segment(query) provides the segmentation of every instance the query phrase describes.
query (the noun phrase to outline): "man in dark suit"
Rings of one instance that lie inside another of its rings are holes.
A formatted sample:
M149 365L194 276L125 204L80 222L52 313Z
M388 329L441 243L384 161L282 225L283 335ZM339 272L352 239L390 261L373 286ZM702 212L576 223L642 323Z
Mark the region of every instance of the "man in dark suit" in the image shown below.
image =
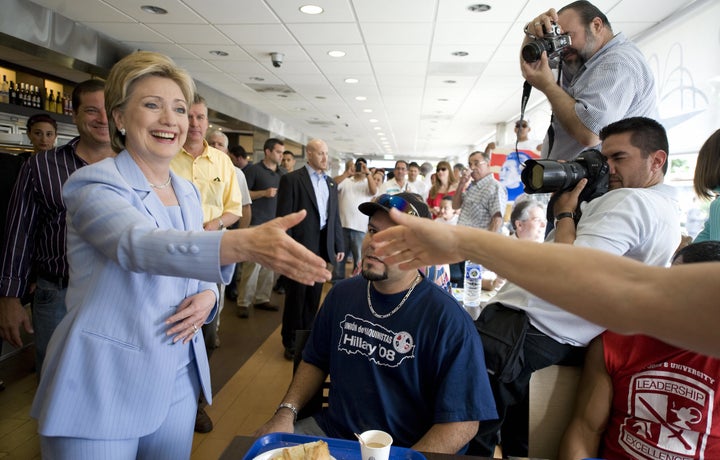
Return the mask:
M337 264L344 256L342 229L339 217L337 188L332 178L326 175L328 156L326 143L318 138L308 142L306 147L307 165L281 177L277 195L277 216L283 216L301 209L307 209L307 216L302 222L288 231L291 237L331 264ZM285 351L285 358L292 360L295 352L295 330L310 329L319 306L323 283L316 283L311 287L287 279L281 335Z

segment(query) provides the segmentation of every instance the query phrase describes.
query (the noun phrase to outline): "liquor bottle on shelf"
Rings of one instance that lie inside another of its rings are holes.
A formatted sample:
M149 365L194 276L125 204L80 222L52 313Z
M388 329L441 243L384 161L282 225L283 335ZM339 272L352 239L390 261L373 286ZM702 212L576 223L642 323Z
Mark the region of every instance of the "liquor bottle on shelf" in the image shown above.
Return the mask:
M27 107L31 107L31 96L30 85L26 83L23 83L23 105Z
M33 107L37 109L42 109L42 99L39 87L36 85L34 85L33 96Z
M59 90L56 96L56 113L61 114L63 113L63 99Z
M23 82L19 83L20 88L18 92L18 105L25 106L26 104L25 100L26 96L25 84L26 83Z
M0 85L0 102L5 103L9 103L9 84L7 80L7 76L3 75L2 83Z
M72 111L72 101L70 96L67 96L64 105L64 114L69 115L67 116L72 116L73 112Z
M56 111L56 102L53 89L50 89L49 96L48 94L47 101L47 106L46 110L55 113Z
M23 97L24 102L24 106L29 107L33 106L32 105L32 94L30 86L28 83L24 83L24 99Z
M17 104L17 93L15 85L13 81L11 79L9 89L9 103L12 104Z

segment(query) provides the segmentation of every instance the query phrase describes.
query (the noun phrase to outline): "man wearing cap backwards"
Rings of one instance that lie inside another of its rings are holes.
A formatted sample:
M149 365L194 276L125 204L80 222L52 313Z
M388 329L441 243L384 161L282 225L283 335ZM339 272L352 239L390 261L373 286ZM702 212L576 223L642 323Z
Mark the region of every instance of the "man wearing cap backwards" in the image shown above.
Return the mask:
M402 270L396 265L387 265L375 255L374 234L395 225L387 214L390 208L427 218L431 216L426 204L416 194L401 193L396 195L382 195L359 206L360 211L370 217L362 249L362 275L338 282L328 294L318 314L289 389L273 417L257 431L255 435L281 431L353 439L355 434L370 429L384 430L392 436L396 445L427 452L458 453L474 435L480 421L497 417L486 373L481 342L469 316L450 295L426 279L416 270ZM327 408L294 424L296 414L320 388L328 375L332 381Z

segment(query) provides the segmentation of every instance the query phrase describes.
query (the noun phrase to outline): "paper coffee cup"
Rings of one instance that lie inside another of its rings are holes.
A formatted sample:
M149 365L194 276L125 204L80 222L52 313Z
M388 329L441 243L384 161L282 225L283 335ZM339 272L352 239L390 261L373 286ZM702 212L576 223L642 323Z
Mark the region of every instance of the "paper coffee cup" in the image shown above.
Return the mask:
M361 444L361 454L362 460L388 460L393 439L388 433L378 430L370 430L362 433L360 436L363 442Z

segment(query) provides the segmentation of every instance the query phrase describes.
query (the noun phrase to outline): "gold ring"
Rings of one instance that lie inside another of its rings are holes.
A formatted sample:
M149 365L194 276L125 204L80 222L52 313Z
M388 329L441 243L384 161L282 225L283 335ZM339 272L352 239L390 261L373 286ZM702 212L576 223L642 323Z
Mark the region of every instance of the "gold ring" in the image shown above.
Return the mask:
M192 326L195 334L196 333L198 332L198 329L196 325L194 323Z

